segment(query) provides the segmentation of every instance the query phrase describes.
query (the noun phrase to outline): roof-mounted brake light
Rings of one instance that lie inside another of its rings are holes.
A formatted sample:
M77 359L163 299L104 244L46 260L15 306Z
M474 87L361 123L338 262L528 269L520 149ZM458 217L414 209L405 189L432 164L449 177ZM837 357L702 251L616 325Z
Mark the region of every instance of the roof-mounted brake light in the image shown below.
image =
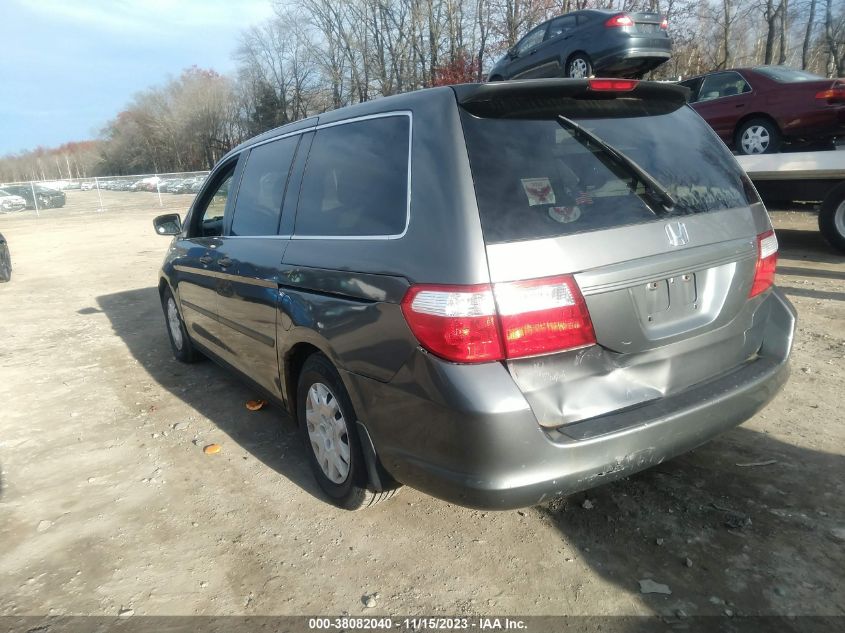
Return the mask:
M600 91L625 92L634 90L638 84L638 80L626 79L588 79L588 85L591 90Z

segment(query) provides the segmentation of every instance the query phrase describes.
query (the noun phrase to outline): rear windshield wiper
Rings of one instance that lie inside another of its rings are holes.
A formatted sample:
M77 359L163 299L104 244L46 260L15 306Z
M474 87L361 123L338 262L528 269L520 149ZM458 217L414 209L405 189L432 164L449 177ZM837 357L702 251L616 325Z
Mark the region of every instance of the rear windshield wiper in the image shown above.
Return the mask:
M561 126L571 131L574 138L586 146L585 140L593 144L632 174L636 179L642 183L650 197L659 203L664 211L671 211L676 204L674 199L665 187L632 159L619 150L609 144L601 138L574 121L562 115L557 115L557 120Z

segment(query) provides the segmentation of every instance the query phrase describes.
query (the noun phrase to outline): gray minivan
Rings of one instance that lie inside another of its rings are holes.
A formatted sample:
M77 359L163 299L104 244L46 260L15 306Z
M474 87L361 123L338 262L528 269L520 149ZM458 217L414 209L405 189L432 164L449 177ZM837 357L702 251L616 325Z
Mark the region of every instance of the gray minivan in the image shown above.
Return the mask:
M187 363L203 354L237 371L295 416L318 484L334 503L352 510L386 498L403 483L460 505L500 509L526 506L623 477L673 457L746 420L771 399L786 380L795 321L794 309L773 284L778 246L765 208L735 158L687 103L687 89L674 85L614 79L520 81L435 88L358 104L272 130L233 149L213 170L184 220L172 214L154 220L157 233L175 235L161 271L159 288L174 355Z

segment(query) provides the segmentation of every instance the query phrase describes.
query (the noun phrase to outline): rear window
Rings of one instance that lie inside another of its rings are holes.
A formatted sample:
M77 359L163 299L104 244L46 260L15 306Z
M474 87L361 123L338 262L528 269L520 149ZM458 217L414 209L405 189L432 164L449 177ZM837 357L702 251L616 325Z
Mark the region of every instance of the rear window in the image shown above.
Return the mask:
M642 196L644 189L629 172L597 149L588 149L551 116L540 119L480 118L466 111L461 113L485 241L491 243L547 238L651 221L668 217L743 206L748 205L740 169L726 147L694 111L684 106L668 112L664 110L653 116L579 118L570 113L566 115L636 162L665 188L677 203L672 211L655 215Z
M758 67L753 70L758 73L776 81L783 83L793 83L811 81L816 81L824 78L823 77L807 72L785 67L770 66L768 67Z

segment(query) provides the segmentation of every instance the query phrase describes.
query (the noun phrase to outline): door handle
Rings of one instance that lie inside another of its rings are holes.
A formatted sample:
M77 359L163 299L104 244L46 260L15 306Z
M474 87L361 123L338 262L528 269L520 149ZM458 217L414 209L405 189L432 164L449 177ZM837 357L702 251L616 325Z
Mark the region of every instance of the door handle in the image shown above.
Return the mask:
M218 265L223 268L225 268L231 266L233 262L233 260L225 256L219 260L218 261Z
M735 107L737 108L741 108L745 107L745 104L736 104Z
M213 261L213 257L209 255L204 255L199 258L199 262L203 264L204 265L208 265Z

